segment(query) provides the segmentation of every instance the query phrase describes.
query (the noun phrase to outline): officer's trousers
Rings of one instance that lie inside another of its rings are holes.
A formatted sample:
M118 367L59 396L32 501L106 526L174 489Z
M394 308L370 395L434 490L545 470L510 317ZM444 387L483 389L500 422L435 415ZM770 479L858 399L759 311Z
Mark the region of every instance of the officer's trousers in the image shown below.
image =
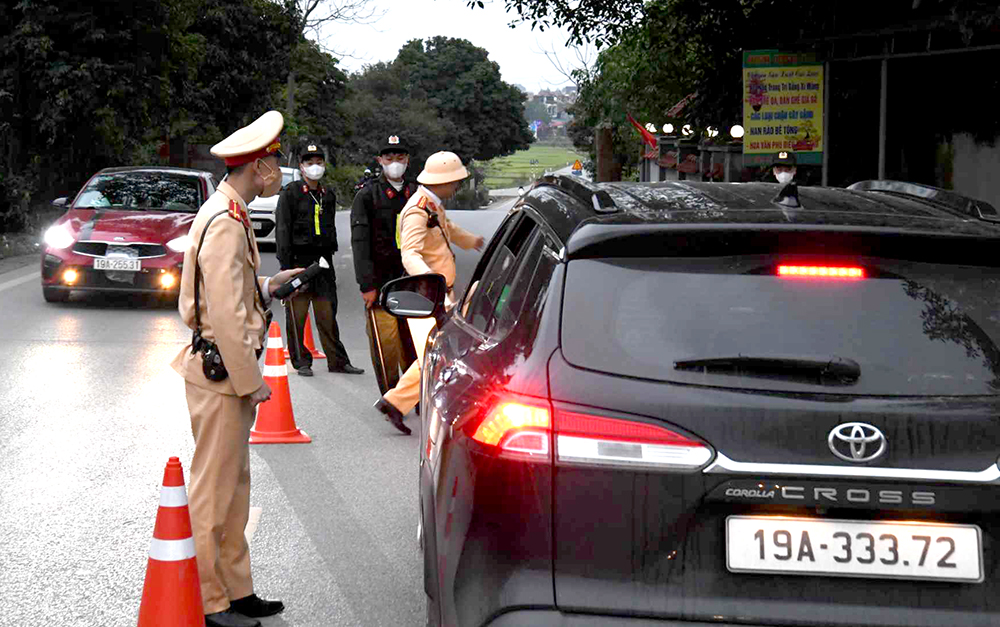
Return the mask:
M190 472L189 503L204 612L208 614L227 610L231 600L245 597L253 593L248 544L244 534L249 516L250 474L248 437L255 417L249 398L214 393L186 382L186 394L195 446Z
M396 318L377 305L373 305L366 313L366 331L368 336L372 362L380 392L384 393L396 386L400 379L400 375L416 360L408 326L405 320Z
M417 354L417 358L404 373L395 387L385 394L384 398L404 415L414 408L419 401L421 377L421 366L428 337L435 327L436 323L434 318L407 319L410 331Z
M304 348L305 321L311 304L322 349L326 354L329 369L338 369L350 363L346 349L339 336L339 328L336 318L338 304L335 279L330 272L330 276L319 276L308 286L307 290L292 297L286 306L286 326L288 338L289 355L293 368L298 369L307 366L312 366L313 358L310 352Z

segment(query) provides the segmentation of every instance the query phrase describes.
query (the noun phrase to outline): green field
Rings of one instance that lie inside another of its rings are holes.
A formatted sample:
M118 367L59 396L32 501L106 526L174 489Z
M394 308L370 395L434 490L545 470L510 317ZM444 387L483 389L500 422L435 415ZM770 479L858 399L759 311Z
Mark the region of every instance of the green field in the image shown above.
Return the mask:
M499 189L516 187L534 180L541 176L548 170L556 170L572 164L577 158L582 161L586 158L580 155L570 148L535 143L527 150L518 152L510 156L491 160L485 164L487 175L485 181L486 186L491 189Z

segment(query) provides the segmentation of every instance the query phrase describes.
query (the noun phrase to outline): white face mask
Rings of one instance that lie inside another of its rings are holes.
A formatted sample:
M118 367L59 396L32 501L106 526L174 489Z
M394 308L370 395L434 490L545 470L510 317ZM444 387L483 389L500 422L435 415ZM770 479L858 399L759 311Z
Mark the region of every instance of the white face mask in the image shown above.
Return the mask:
M774 174L779 183L783 185L786 185L791 182L794 176L793 172L779 172Z
M322 164L313 164L304 167L304 172L306 177L312 180L317 180L321 179L325 172L325 166Z
M407 168L407 163L393 162L383 167L388 178L396 180L401 179Z

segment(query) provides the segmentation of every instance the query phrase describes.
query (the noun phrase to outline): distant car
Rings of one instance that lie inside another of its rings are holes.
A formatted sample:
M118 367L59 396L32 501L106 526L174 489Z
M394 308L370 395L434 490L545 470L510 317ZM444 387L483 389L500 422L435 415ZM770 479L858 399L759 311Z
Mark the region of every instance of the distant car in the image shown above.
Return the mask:
M45 301L64 302L73 291L96 292L132 292L177 296L184 253L189 241L188 232L200 205L215 191L216 183L210 172L170 167L144 166L103 169L90 178L70 204L67 210L44 235L41 259L41 285ZM65 207L68 198L59 198L52 204Z
M252 224L257 242L275 244L275 213L278 195L267 198L257 198L248 204ZM290 182L302 180L299 168L281 167L282 175L282 188Z
M439 331L429 342L423 359L419 441L419 518L429 625L531 625L590 626L773 625L921 627L1000 624L998 555L997 444L1000 440L1000 213L987 203L923 185L869 180L844 189L753 183L592 183L575 176L546 176L521 197L487 246L457 307L444 312L445 279L439 275L406 276L384 286L380 303L395 316L437 318Z

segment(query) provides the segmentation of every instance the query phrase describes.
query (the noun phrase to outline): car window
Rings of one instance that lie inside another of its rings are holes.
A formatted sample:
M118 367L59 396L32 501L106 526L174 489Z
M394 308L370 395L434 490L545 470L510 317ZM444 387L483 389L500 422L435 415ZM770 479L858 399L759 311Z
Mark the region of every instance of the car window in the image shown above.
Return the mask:
M692 259L580 259L568 263L561 340L566 358L575 365L604 372L682 383L749 389L879 395L998 395L1000 386L1000 268L928 264L862 257L865 279L782 278L766 258L738 271L739 259ZM860 377L846 386L822 385L814 374L762 373L733 365L732 359L742 357L786 356L812 360L849 360L860 366ZM727 363L688 368L677 367L676 361L727 359Z
M73 206L80 208L111 208L141 211L146 210L162 210L184 212L196 212L200 205L200 182L197 177L181 175L167 172L145 171L133 171L99 175L94 177L83 190Z
M497 323L501 317L513 303L509 302L512 296L512 287L522 269L526 268L529 262L530 242L539 238L537 224L527 216L522 216L510 232L500 243L491 257L490 263L471 296L466 314L467 321L482 333L493 336L498 332ZM537 263L537 256L532 259Z
M525 248L523 254L523 260L509 285L498 299L493 312L495 319L490 335L496 338L503 338L512 330L519 320L526 319L537 320L554 269L558 263L555 248L542 233L538 232Z

